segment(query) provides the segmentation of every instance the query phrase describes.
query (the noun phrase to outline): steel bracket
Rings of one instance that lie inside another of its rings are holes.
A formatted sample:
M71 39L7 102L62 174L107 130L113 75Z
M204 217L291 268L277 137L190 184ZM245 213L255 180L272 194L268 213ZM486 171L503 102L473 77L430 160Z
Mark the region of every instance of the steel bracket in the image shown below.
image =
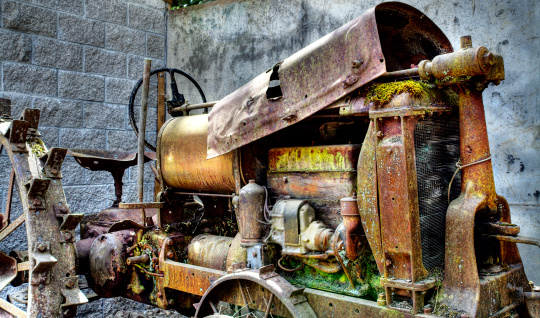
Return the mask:
M0 253L0 291L4 289L12 280L16 278L17 274L17 263L16 259L5 254L1 252Z
M65 158L67 152L67 148L52 148L48 153L46 163L43 169L48 178L61 179L62 175L60 169Z
M82 292L79 288L78 280L78 276L71 276L69 277L65 277L61 279L62 286L60 292L65 298L65 303L62 304L61 307L75 306L83 304L88 303L88 299Z
M59 230L62 231L73 231L82 220L84 218L84 214L75 213L71 213L69 214L65 214L57 215L57 218L61 218L62 220Z
M26 144L26 140L28 132L29 124L27 121L18 120L14 120L11 125L10 130L10 135L9 140L12 152L27 152Z
M30 180L30 185L27 196L28 196L29 210L41 210L45 209L45 200L44 198L50 184L51 179L39 179L38 178Z
M50 281L50 269L58 262L57 259L50 254L50 242L35 242L33 248L33 253L32 258L34 265L32 272L31 284L35 285L42 284L48 284Z

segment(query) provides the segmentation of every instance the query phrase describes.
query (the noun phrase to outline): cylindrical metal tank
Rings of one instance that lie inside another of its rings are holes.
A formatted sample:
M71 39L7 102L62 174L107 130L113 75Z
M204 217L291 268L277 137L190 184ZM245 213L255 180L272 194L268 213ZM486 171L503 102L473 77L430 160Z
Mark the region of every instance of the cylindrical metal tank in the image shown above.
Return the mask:
M228 193L235 192L235 182L233 172L233 157L232 152L207 160L207 144L208 114L172 118L166 123L160 132L158 139L158 158L162 177L166 185L173 188Z
M239 202L237 212L236 214L240 233L242 238L241 241L242 245L247 246L251 246L262 242L263 228L261 223L264 218L264 210L266 195L264 188L256 183L255 180L249 180L248 184L241 188L239 195Z

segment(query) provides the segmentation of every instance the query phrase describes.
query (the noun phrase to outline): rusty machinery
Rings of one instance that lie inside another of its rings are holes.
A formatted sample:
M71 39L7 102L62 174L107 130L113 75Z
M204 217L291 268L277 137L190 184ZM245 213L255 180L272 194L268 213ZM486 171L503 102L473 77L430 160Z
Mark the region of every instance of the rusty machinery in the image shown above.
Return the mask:
M518 235L519 227L511 222L508 204L495 190L481 91L491 83L498 85L504 78L503 58L483 47L473 47L470 37L462 37L460 50L454 51L444 34L419 11L402 3L383 3L276 65L220 101L188 106L173 82L168 108L172 116L159 131L155 154L147 152L145 159L155 159L158 188L155 203L121 203L123 171L137 160L134 154L73 149L68 152L86 169L111 171L115 179L117 200L114 206L90 217L71 212L63 193L60 168L67 149L47 149L38 137L39 110L27 109L18 120L10 118L8 106L3 107L0 138L13 166L8 201L16 183L24 212L18 219L10 222L9 207L1 219L0 241L25 221L28 235L28 251L1 254L0 287L29 282L27 313L0 299L0 308L20 317L68 317L74 315L76 306L88 300L80 290L78 274L85 274L91 288L100 297L121 296L198 317L521 317L538 316L539 295L525 275L516 243L539 244L539 240ZM189 115L190 110L212 107L210 114ZM76 242L74 228L81 222L81 239ZM162 69L153 73L170 73L174 83L174 70ZM163 78L157 87L163 91Z

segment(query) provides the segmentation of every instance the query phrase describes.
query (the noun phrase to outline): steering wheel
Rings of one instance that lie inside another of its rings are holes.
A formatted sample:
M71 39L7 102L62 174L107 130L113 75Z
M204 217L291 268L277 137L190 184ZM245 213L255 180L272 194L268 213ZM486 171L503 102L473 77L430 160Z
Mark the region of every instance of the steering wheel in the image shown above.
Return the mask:
M179 69L171 68L160 68L155 70L151 71L150 76L163 72L169 73L170 77L170 85L172 98L166 101L166 107L169 109L175 107L182 106L185 102L184 95L179 93L176 81L174 75L176 73L180 74L189 80L197 89L204 103L208 102L207 101L203 91L199 84L188 74L183 71ZM135 85L131 93L129 101L129 117L131 126L137 137L139 136L139 132L138 127L135 120L134 107L134 103L136 95L143 82L142 77ZM146 146L153 151L156 151L156 147L152 145L145 139L144 142Z

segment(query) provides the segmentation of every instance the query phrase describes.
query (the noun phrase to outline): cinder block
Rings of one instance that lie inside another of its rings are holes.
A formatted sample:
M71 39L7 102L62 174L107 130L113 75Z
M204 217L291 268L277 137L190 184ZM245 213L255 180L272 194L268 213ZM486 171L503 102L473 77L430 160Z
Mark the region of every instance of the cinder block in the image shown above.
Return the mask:
M77 148L100 149L105 149L106 140L105 131L101 130L89 129L80 129L62 128L60 131L60 146L67 148Z
M125 129L125 122L126 106L100 103L85 103L84 110L84 127L87 128L112 129Z
M68 14L60 13L59 16L59 39L71 42L101 47L105 46L105 26L104 22L91 20Z
M118 77L125 77L126 73L126 54L90 47L85 47L85 72L88 72L102 74Z
M106 38L107 40L106 47L113 50L141 55L145 55L145 32L113 24L107 24L106 29Z
M75 213L82 213L87 214L92 213L96 213L111 206L115 200L114 187L111 183L107 185L88 185L68 186L64 186L64 190L68 204L70 205L70 209Z
M130 129L131 130L113 130L107 131L107 139L108 143L107 148L109 150L114 150L132 152L137 152L137 138L134 132Z
M61 71L59 73L59 95L60 97L94 101L104 101L104 77L99 75L93 75L75 72Z
M68 70L78 71L82 71L83 48L79 45L73 44L47 38L37 37L34 43L34 59L33 57L34 64Z
M59 133L60 129L55 127L45 127L41 126L37 128L39 129L38 130L41 134L41 139L47 147L49 149L53 147L59 147Z
M31 42L31 37L28 35L12 32L5 30L0 30L0 60L8 61L25 62L31 62L31 53L32 49Z
M127 3L122 0L86 0L86 12L88 17L103 21L126 25L127 19Z
M147 55L153 57L157 58L162 59L164 58L165 42L165 40L163 36L151 34L147 34Z
M84 5L83 0L35 0L35 3L42 6L54 9L79 15L82 15L84 12Z
M11 100L11 114L13 118L19 118L25 108L32 108L32 97L28 95L24 94L13 93L5 92L0 92L0 98L6 98Z
M138 80L138 79L142 78L144 66L144 61L145 57L133 55L128 55L128 78L134 79ZM163 68L165 64L163 60L156 59L152 59L152 70L160 68Z
M118 104L128 104L131 92L136 84L136 81L127 79L107 78L106 81L106 102Z
M46 97L39 97L34 99L33 104L33 108L37 108L41 110L40 119L40 125L44 126L61 127L81 128L83 123L83 101L78 101L62 99Z
M146 7L133 4L129 4L129 26L135 28L156 33L163 34L165 33L165 11L157 10Z
M63 186L70 185L78 185L86 183L85 178L87 172L91 172L78 164L72 156L66 156L66 157L61 168L62 176L63 177L62 182Z
M10 1L4 1L3 22L4 28L21 31L21 32L37 34L52 37L56 37L57 31L57 13L47 9Z
M3 83L5 91L41 95L56 96L57 94L58 81L57 76L57 70L41 67L15 63L3 63Z
M136 4L154 8L160 10L165 10L167 7L167 5L165 1L161 0L128 0L128 3L134 3Z

